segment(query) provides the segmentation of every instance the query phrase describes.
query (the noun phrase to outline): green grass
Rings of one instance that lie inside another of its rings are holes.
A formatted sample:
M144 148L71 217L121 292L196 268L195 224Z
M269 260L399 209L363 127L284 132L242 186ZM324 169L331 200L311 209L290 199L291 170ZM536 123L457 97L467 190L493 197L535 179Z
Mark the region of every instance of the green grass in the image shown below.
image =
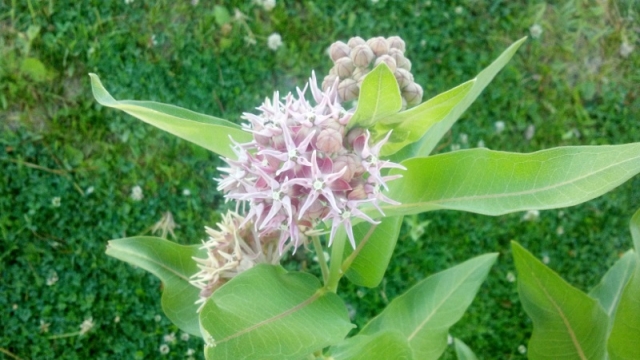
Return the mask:
M426 99L471 78L532 25L538 22L544 30L539 39L530 39L446 137L439 151L449 151L452 144L473 148L481 139L491 149L525 152L562 145L613 144L640 141L639 52L638 32L640 16L633 0L604 4L570 0L567 5L542 7L525 2L463 1L458 3L386 1L373 2L281 2L270 14L247 1L224 5L232 17L237 7L248 19L223 25L224 19L206 0L194 7L187 1L133 1L12 1L0 1L0 302L0 358L19 359L157 358L164 335L175 332L178 339L165 358L182 359L191 347L201 359L202 342L195 337L183 342L177 329L163 316L159 301L160 283L153 276L104 255L106 240L145 233L169 210L179 226L174 231L179 243L197 243L204 237L203 226L216 223L218 209L224 206L213 179L219 162L215 156L120 113L97 106L91 95L87 72L96 72L116 98L161 101L237 121L242 111L250 111L275 90L286 92L304 84L313 68L322 77L331 66L325 50L333 40L398 34L405 39L416 79L424 87ZM479 254L496 251L502 254L471 308L450 333L464 340L482 358L524 358L517 350L531 333L531 324L518 302L515 284L507 281L507 272L515 272L508 243L515 239L537 256L549 256L550 266L578 288L589 290L623 251L631 246L627 223L640 204L640 180L635 178L605 196L574 208L542 212L535 222L522 222L522 213L494 218L446 211L423 214L416 221L431 221L417 242L410 238L411 226L407 222L382 285L375 289L357 288L343 281L341 292L356 313L354 321L360 325L416 281ZM274 52L266 47L266 38L275 31L281 34L285 45ZM87 317L92 317L96 327L83 336L73 335ZM135 184L143 188L144 199L138 203L128 196ZM623 40L637 48L625 59L618 53ZM523 135L530 124L535 126L535 136L527 141ZM493 123L504 120L506 131L497 135ZM47 280L54 271L60 280L49 287ZM41 320L50 324L47 332L40 331ZM256 45L246 45L247 36L256 38ZM468 135L468 145L459 140L462 133ZM60 207L53 206L53 198L60 197Z

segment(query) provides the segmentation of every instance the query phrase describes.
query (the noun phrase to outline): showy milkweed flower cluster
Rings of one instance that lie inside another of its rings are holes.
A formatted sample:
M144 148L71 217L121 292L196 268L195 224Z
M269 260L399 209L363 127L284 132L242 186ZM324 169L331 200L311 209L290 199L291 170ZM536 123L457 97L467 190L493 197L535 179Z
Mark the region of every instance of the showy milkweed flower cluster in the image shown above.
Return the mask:
M353 114L342 106L337 95L337 82L326 91L319 90L314 74L309 83L303 90L297 89L298 98L290 93L281 100L278 92L259 107L260 114L245 113L243 118L250 123L244 127L253 134L253 141L243 144L235 144L234 149L237 159L224 159L229 166L219 169L226 174L220 181L218 189L226 193L226 198L238 201L242 209L247 209L245 221L253 223L260 237L277 237L280 253L290 240L295 248L304 243L310 234L318 234L321 222L331 223L330 240L331 245L339 225L344 225L351 244L355 247L352 223L356 217L372 223L378 223L361 210L366 206L373 206L381 212L379 202L398 204L382 193L387 187L386 182L401 175L384 176L382 170L386 168L404 168L397 164L379 159L379 151L390 135L375 144L371 144L371 136L368 130L357 128L347 131L347 125ZM305 99L306 88L310 88L315 106Z

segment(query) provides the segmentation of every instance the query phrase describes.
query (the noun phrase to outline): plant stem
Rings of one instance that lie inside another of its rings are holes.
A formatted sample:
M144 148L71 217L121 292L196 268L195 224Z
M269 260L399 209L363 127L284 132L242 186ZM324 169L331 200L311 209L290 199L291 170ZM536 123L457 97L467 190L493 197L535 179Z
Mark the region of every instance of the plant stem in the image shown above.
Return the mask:
M322 271L323 282L326 286L328 279L329 271L320 240L318 236L312 236L312 240L315 251Z
M334 238L332 246L332 251L330 261L329 278L326 284L327 289L332 292L336 294L339 281L343 275L343 273L341 270L342 259L344 251L345 242L347 237L345 231L341 228L337 233Z

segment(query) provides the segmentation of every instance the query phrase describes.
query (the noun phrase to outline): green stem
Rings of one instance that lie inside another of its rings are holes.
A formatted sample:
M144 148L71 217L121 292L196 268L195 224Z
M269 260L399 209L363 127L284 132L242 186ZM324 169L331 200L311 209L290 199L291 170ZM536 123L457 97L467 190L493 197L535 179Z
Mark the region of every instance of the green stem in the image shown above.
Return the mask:
M318 236L312 236L312 240L315 251L317 255L318 261L320 265L322 273L323 281L325 285L327 284L329 273L329 271L322 247Z
M337 233L333 241L332 247L332 251L330 261L329 278L326 284L327 289L335 294L337 291L338 284L343 274L341 268L342 261L344 250L345 242L347 237L345 231L341 228Z

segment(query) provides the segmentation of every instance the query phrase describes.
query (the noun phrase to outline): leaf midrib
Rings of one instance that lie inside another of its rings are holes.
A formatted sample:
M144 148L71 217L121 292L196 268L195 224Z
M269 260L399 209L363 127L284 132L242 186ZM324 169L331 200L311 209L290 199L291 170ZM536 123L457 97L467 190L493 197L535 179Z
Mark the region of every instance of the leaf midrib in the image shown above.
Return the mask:
M114 251L117 255L117 253L122 253L128 255L132 257L146 260L164 269L173 274L177 277L189 283L189 277L184 275L173 269L169 267L165 264L157 261L149 257L140 255L138 252L130 251L120 248L116 248L111 245L109 249L106 250L107 255L114 256ZM148 271L155 273L155 271L149 268ZM162 278L159 274L155 274L159 277ZM109 250L111 250L111 254L109 254ZM138 266L138 264L132 264Z

